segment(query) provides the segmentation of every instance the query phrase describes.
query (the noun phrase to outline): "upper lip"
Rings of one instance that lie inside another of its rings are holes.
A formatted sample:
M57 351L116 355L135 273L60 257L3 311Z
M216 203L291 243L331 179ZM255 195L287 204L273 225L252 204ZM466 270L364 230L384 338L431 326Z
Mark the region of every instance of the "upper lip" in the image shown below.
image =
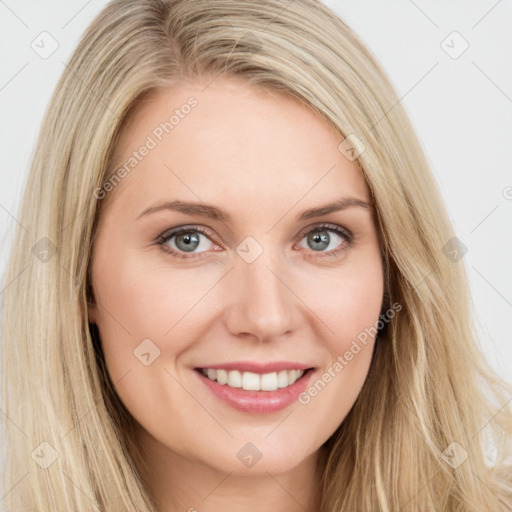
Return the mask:
M246 371L260 374L276 372L284 370L306 370L314 367L312 365L289 361L278 361L265 363L261 363L252 361L242 361L238 362L233 362L208 365L197 367L200 369L213 369L236 370L243 372Z

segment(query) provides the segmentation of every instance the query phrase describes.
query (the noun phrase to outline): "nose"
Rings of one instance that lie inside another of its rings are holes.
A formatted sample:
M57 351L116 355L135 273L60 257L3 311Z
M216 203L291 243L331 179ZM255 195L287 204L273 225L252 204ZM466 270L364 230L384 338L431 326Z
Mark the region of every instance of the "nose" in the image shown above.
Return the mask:
M298 316L297 299L286 282L287 273L283 269L283 265L276 263L276 260L269 257L269 250L265 250L254 262L248 263L239 257L235 263L235 267L230 273L230 280L226 284L229 288L229 310L227 314L227 326L232 334L238 336L244 335L256 338L261 342L274 340L295 329Z

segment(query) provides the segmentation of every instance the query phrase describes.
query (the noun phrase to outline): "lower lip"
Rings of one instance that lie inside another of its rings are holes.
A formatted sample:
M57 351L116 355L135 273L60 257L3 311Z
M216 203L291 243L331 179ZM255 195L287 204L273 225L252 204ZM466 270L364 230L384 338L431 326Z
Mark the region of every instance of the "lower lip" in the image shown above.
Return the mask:
M200 370L194 370L206 386L218 397L234 408L242 412L257 413L269 413L278 411L284 409L298 399L298 397L307 387L309 381L314 370L309 369L293 384L285 388L281 388L274 391L248 391L241 388L234 388L230 387L226 384L222 385L217 382L210 379L202 374Z

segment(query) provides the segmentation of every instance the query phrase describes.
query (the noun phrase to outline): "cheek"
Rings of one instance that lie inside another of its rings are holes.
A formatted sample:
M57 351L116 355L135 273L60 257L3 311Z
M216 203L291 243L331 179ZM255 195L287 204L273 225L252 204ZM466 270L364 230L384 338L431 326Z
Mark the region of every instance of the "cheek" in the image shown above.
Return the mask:
M354 386L362 386L368 370L372 355L383 298L383 283L380 265L375 265L373 269L367 266L364 272L353 274L343 281L337 296L337 309L332 305L328 318L332 319L332 328L335 334L330 339L329 350L333 361L341 362L342 368L338 365L332 369L337 374L345 374L345 379L350 379Z
M313 378L305 392L298 399L312 417L319 418L317 424L322 426L322 435L335 430L351 409L361 390L367 376L372 356L379 317L381 311L384 288L382 269L379 252L375 251L367 257L361 257L356 264L339 268L337 273L317 281L316 293L309 293L312 301L309 305L327 326L323 331L324 348L329 352L329 361Z
M197 322L192 324L194 307L215 282L211 275L191 280L191 273L172 271L156 258L136 256L128 250L120 254L113 251L103 258L93 275L95 294L100 303L97 322L107 369L119 398L139 423L151 428L151 419L161 414L162 404L179 404L179 413L193 417L198 414L198 410L183 389L170 375L175 373L176 360L190 345L196 336ZM173 427L167 426L168 434L175 433ZM158 261L148 265L147 260Z
M383 298L383 284L380 269L376 267L375 271L369 270L362 273L355 273L344 279L336 294L336 302L332 301L330 305L329 317L333 323L332 329L344 339L348 338L356 338L359 334L376 325L381 310Z
M332 355L345 351L347 343L361 333L376 325L382 308L384 288L382 264L377 246L371 251L361 252L357 256L346 262L333 272L325 274L316 273L313 278L308 279L301 292L303 297L308 297L308 305L323 321L326 328L322 337L329 339L330 351Z
M199 325L194 314L197 308L204 313L199 304L204 296L218 281L218 276L210 271L197 269L192 272L171 270L163 258L146 255L140 251L127 249L123 251L104 251L93 269L93 279L95 295L99 303L98 309L97 322L101 337L104 354L114 379L119 378L135 363L141 364L136 358L140 343L145 342L140 348L147 347L154 355L161 349L161 357L155 360L155 364L160 365L165 358L167 363L186 349Z

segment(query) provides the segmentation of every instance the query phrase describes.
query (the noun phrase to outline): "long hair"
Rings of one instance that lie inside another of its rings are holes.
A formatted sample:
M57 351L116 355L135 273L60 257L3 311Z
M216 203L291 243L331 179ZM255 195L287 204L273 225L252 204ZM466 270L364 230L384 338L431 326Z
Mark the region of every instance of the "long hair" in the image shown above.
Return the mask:
M101 203L96 192L114 174L114 151L129 117L149 93L169 84L196 77L238 76L250 84L294 96L314 110L339 134L339 140L360 167L374 202L385 273L385 297L388 304L398 302L403 308L379 335L366 381L350 413L325 444L329 451L322 473L322 512L426 511L474 512L511 510L512 496L510 459L512 430L511 389L487 364L474 329L464 261L453 257L454 232L422 149L397 94L379 63L352 30L326 6L314 0L113 0L99 13L82 37L55 90L42 124L18 220L27 229L18 229L10 254L3 292L2 343L2 437L5 463L0 504L8 511L87 512L91 510L149 512L156 509L140 471L143 464L134 433L133 419L120 401L106 371L96 328L88 322L87 305L91 298L90 259Z

